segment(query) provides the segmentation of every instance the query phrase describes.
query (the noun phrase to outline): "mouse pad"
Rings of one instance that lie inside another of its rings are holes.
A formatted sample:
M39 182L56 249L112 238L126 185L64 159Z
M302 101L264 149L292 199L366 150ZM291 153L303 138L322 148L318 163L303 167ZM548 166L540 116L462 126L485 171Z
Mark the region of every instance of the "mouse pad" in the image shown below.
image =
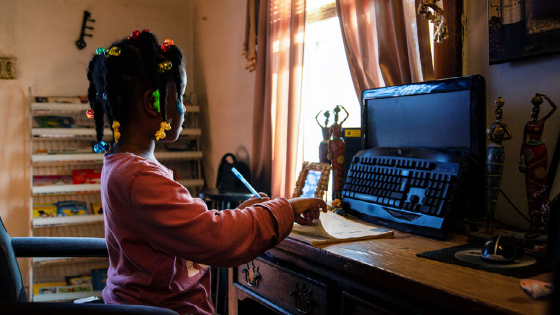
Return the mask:
M510 263L496 263L486 260L481 257L481 247L473 244L467 244L448 248L416 254L417 256L457 265L490 272L497 273L518 278L528 278L543 273L549 272L553 270L553 266L545 260L545 256L534 255L531 253L526 253L521 257Z

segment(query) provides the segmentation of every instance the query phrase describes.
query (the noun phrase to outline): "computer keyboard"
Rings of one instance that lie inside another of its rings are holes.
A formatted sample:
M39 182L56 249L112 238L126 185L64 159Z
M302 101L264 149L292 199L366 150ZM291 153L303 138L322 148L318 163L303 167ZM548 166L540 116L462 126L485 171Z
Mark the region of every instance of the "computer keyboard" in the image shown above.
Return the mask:
M366 221L386 226L393 229L433 237L444 238L455 213L463 180L467 167L466 159L460 156L428 150L412 148L374 148L367 150L361 151L354 157L346 179L342 194L342 206L348 213Z

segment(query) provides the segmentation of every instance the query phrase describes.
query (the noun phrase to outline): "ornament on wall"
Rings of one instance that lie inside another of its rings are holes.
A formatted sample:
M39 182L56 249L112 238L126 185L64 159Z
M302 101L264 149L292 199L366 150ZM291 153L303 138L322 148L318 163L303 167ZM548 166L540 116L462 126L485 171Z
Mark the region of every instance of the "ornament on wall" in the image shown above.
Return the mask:
M86 10L84 13L82 25L80 38L76 41L76 44L79 49L81 49L85 48L87 44L86 43L84 39L85 36L92 37L92 34L88 34L86 33L86 29L93 30L94 28L90 26L87 26L87 22L95 22L95 20L90 18L91 17L91 13Z
M0 57L0 79L15 79L15 58L5 57Z
M448 38L448 29L447 24L445 20L444 13L443 9L437 5L438 0L423 0L418 7L417 13L421 15L426 19L433 23L436 27L434 35L434 41L440 44L444 40Z

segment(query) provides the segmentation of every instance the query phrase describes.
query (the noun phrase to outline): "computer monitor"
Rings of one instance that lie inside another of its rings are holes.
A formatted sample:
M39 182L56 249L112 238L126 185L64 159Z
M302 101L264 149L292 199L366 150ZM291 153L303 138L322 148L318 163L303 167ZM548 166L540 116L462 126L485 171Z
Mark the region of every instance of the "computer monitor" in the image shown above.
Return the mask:
M484 168L486 157L486 105L485 78L479 75L469 76L365 90L361 94L362 118L362 148L367 149L379 147L406 147L427 149L464 156L470 165L465 180L463 201L458 205L459 217L480 218L484 216Z

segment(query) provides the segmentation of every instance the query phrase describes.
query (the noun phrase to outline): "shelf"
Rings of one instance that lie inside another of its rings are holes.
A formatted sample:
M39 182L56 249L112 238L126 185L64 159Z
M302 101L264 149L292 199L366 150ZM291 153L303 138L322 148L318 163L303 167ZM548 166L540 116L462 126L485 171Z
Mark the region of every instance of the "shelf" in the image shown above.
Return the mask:
M80 192L84 193L89 192L100 192L100 184L76 184L72 185L56 185L34 186L32 188L32 195L49 194L77 193Z
M57 162L71 162L68 164L80 164L80 162L102 162L104 154L90 153L77 153L75 154L38 154L32 155L32 163ZM190 159L195 159L202 158L202 151L183 151L167 152L163 151L161 152L155 152L155 157L159 160L167 160Z
M201 134L201 129L199 128L184 128L180 134L182 136L186 135L195 136L200 136Z
M46 103L32 102L31 105L31 110L41 111L64 112L74 112L87 111L90 107L89 103Z
M181 184L186 187L203 186L204 184L204 180L202 179L187 179L185 180L178 180L177 182Z
M104 220L103 215L82 215L80 216L66 216L43 218L33 218L32 224L34 228L43 226L71 224L100 222Z
M33 302L39 302L60 301L64 301L75 300L92 296L102 297L102 291L87 291L85 292L62 293L42 294L37 294L33 295Z
M31 132L32 136L55 137L66 137L83 136L87 136L96 137L96 130L93 128L32 128ZM107 128L104 130L104 134L110 134L111 130Z
M32 155L32 163L49 162L68 162L77 161L81 162L85 161L98 162L102 162L103 158L103 154L91 153L79 153L75 154L38 154Z
M185 108L186 106L186 111L184 112L200 112L200 106L196 105L186 105Z
M86 111L91 108L89 103L51 103L35 102L31 102L31 110L41 111L64 112L75 112ZM186 105L186 112L200 112L200 106L196 105Z
M35 257L31 259L34 267L59 266L80 263L88 263L107 262L109 257Z
M157 151L154 153L157 160L167 160L188 159L196 159L204 157L202 151L182 151L166 152L164 151L158 152Z
M83 137L85 136L94 138L96 135L96 130L93 128L32 128L31 133L32 136L37 137ZM180 135L183 136L187 135L194 136L201 136L201 129L197 128L186 128L182 130ZM104 134L107 135L112 134L112 131L108 128L104 129Z

